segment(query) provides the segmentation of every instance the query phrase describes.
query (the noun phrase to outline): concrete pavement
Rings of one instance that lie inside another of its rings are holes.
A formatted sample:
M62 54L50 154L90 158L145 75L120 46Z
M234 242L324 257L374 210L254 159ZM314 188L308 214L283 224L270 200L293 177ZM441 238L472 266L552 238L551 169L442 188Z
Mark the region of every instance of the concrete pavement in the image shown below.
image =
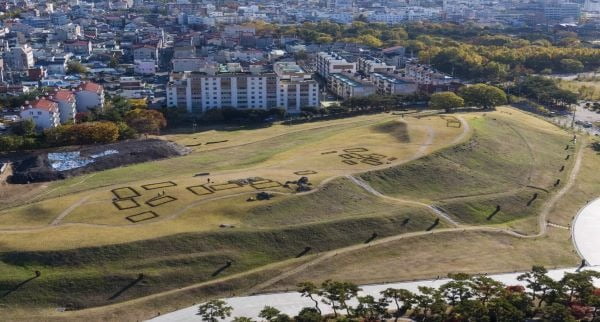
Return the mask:
M589 203L578 213L572 226L572 235L575 246L581 258L585 259L588 265L595 266L600 265L600 198L599 198Z

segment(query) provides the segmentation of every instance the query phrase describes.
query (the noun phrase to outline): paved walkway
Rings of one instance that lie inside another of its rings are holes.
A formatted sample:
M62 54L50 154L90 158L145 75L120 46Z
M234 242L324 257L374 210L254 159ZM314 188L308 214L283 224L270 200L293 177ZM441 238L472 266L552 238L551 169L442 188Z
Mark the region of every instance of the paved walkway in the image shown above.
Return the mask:
M585 259L588 265L595 266L600 265L600 197L587 205L578 213L572 226L572 235L575 246L580 256Z
M315 304L309 299L301 297L299 293L295 292L289 292L285 293L277 293L251 296L230 298L224 300L233 308L233 312L232 316L224 321L230 321L235 317L243 316L257 319L260 311L266 305L274 307L282 312L291 316L296 315L303 307L311 307ZM441 279L437 280L426 280L410 282L370 285L362 286L362 291L358 295L371 295L376 297L380 297L380 292L388 288L399 288L406 289L413 292L417 292L419 286L438 287L450 280L447 279ZM149 321L160 322L172 322L201 321L200 316L196 315L198 309L198 305L190 307L154 318ZM516 277L523 273L510 273L506 274L490 275L490 277L507 285L523 285ZM557 280L561 278L565 272L575 272L575 268L569 269L559 269L549 271L549 276ZM333 313L331 309L323 304L319 304L324 314ZM585 268L591 270L600 271L600 267ZM600 287L600 281L596 281L597 285L595 285Z

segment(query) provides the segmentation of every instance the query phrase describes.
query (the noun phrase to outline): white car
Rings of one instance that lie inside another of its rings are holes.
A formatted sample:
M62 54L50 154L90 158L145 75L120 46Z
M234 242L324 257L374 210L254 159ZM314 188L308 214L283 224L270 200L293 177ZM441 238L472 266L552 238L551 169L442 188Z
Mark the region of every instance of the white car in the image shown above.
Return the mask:
M12 122L16 122L20 120L20 117L16 115L5 115L4 117L3 115L3 120L6 121Z

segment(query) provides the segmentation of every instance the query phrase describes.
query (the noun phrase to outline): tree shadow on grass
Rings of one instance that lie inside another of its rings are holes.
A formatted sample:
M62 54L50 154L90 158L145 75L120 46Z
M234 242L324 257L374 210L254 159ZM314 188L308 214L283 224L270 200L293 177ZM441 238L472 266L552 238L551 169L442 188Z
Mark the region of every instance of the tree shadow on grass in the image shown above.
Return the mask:
M131 282L123 288L114 294L109 298L109 300L113 300L120 296L123 293L143 280L144 277L143 274L139 274L139 276L135 280Z
M40 276L34 276L32 277L27 279L14 286L12 289L10 289L6 292L0 296L0 298L4 298L16 291L31 281L35 279Z
M371 242L375 239L377 238L378 234L374 232L364 243L367 244Z
M426 230L426 231L430 231L432 230L439 225L440 221L440 220L441 219L437 218L432 225L429 226Z
M211 274L212 277L216 277L232 265L232 262L230 261L229 260L226 264L221 267Z
M304 247L306 248L298 254L297 253L296 258L299 258L305 255L309 252L310 252L312 248L307 246L308 247Z
M486 218L488 221L493 219L494 216L499 213L501 209L500 206L497 206L495 210Z

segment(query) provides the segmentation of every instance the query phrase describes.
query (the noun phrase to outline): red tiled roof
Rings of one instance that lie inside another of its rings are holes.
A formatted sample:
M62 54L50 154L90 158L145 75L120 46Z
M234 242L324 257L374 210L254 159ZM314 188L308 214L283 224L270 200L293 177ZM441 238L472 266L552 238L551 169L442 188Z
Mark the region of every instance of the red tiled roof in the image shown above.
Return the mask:
M75 100L75 96L72 91L66 90L60 90L56 92L55 91L54 97L56 100L63 101L73 101Z
M48 111L53 111L57 110L57 103L54 102L44 98L32 102L31 106L34 108L43 110Z
M83 82L81 86L81 90L86 91L94 92L98 93L102 92L103 89L101 85L91 82Z

